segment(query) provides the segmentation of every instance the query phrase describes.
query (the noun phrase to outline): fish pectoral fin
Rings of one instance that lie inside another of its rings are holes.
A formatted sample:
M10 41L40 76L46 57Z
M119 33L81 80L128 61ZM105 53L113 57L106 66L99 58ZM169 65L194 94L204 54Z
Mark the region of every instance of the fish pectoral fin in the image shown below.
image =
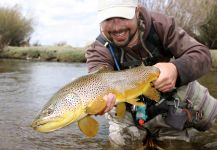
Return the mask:
M80 129L85 135L89 137L93 137L96 136L97 132L98 132L99 126L98 122L93 118L92 118L89 116L86 117L78 121L78 125Z
M125 102L132 104L133 105L139 106L143 106L145 104L142 102L136 102L140 99L138 98L132 98L134 99L130 99Z
M86 109L86 113L89 114L94 115L92 114L97 114L103 111L106 106L106 101L102 99L98 100L96 100L89 104Z
M116 115L117 119L123 119L126 111L126 106L124 102L120 102L122 103L117 104L116 109Z
M159 91L158 91L153 87L149 86L151 87L147 88L147 90L143 92L143 95L149 98L149 99L154 100L158 102L160 99L160 95Z

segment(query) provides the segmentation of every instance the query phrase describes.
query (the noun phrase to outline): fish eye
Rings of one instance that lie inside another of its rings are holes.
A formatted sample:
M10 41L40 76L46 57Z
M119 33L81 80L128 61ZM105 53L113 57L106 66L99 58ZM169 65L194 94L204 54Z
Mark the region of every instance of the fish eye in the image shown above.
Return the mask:
M53 113L53 109L49 108L48 107L44 113L48 115L52 114Z
M53 113L53 109L51 109L49 108L47 112L48 114L52 114Z

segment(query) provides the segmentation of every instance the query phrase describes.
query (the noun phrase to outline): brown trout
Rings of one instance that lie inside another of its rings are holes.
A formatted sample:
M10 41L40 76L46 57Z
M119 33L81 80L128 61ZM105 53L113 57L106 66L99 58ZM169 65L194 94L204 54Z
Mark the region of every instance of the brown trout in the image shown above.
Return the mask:
M133 69L129 69L122 71L110 71L103 67L96 72L91 74L80 77L65 86L54 94L39 114L35 119L32 124L33 129L40 132L50 132L55 130L66 126L74 122L78 122L79 129L88 137L93 137L97 134L99 126L97 121L91 116L97 114L103 110L106 106L106 101L102 98L107 94L112 93L116 95L117 113L117 117L123 117L125 112L125 102L135 105L144 105L144 103L138 102L138 96L142 94L151 99L157 101L160 99L159 93L156 89L152 87L152 82L157 79L160 73L159 69L155 67L151 66L146 66L142 65Z

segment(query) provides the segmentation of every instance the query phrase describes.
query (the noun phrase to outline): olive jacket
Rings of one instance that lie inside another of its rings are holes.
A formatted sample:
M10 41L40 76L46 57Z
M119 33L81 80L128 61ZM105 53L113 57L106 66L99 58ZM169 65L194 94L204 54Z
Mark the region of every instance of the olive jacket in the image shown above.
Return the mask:
M162 14L155 12L149 11L145 8L143 6L140 10L140 14L145 25L145 28L143 37L144 43L146 43L147 37L150 32L151 26L153 25L155 29L164 48L168 49L172 57L176 59L169 60L176 66L178 73L177 86L185 85L186 84L197 79L203 75L208 72L211 66L211 58L209 50L206 46L200 43L193 38L181 28L176 25L173 17L166 16ZM96 40L88 47L85 55L87 60L88 71L91 72L97 70L100 66L105 65L114 70L114 61L110 52L103 44ZM124 49L132 55L139 57L143 56L143 57L147 56L147 52L142 48L141 43L130 49L128 48ZM165 53L161 53L167 58L169 56Z

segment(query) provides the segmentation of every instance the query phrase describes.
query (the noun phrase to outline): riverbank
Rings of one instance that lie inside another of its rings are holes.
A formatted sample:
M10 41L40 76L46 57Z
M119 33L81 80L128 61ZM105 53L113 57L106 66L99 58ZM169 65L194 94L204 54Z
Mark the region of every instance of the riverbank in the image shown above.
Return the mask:
M40 61L50 61L69 62L85 62L86 60L84 56L85 54L85 47L81 48L74 47L68 46L40 46L20 47L12 47L8 46L10 47L5 47L4 49L0 51L0 58L17 59L35 60Z
M86 47L81 47L81 48L69 46L33 46L29 47L7 47L3 50L0 50L0 58L19 59L35 60L40 61L50 61L69 62L84 62L86 61L85 57L85 53ZM210 50L212 58L213 66L213 68L217 68L217 50Z

